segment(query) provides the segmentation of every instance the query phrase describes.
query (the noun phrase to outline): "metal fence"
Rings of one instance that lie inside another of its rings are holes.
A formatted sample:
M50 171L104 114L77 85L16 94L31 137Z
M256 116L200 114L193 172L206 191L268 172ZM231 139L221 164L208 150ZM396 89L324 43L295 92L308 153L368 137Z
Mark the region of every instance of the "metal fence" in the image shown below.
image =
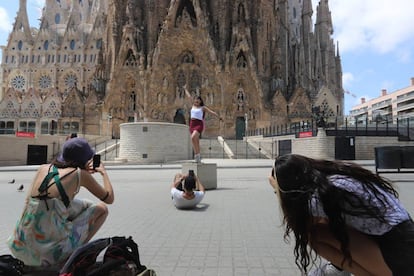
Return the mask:
M275 155L274 142L247 142L243 140L227 139L219 141L216 139L200 139L201 154L204 159L266 159L273 158ZM119 139L114 139L99 143L99 141L90 141L90 143L95 149L97 153L101 154L101 159L105 161L113 161L119 157Z
M403 119L396 119L395 122L389 121L377 121L371 122L367 120L363 122L355 123L351 123L346 120L342 123L337 120L328 124L325 128L327 135L332 136L395 136L401 141L414 141L414 125L413 118L407 118ZM289 135L295 135L297 138L301 133L310 132L314 135L316 135L318 127L314 120L310 121L295 123L290 125L286 124L282 125L270 125L264 128L260 128L247 132L247 136L261 135L267 137Z
M201 151L203 158L236 159L265 159L270 158L275 155L273 154L274 148L272 142L251 142L243 140L229 139L224 139L220 141L216 139L201 139L200 141Z
M314 121L293 124L289 126L287 125L271 126L250 131L244 140L228 139L224 139L220 141L214 138L205 138L200 140L201 151L203 158L230 159L266 159L275 157L275 141L277 136L290 135L294 135L299 138L303 133L307 133L307 135L316 136L318 127ZM398 119L395 123L387 122L380 122L352 124L345 121L345 124L333 123L329 124L325 129L328 136L392 136L397 137L401 141L414 141L414 123L408 119ZM101 153L103 160L115 160L119 155L119 139L112 139L102 143L90 141L95 147L97 152ZM256 142L255 140L249 140L249 136L255 136L260 135L268 138L267 141ZM275 137L274 141L271 137Z

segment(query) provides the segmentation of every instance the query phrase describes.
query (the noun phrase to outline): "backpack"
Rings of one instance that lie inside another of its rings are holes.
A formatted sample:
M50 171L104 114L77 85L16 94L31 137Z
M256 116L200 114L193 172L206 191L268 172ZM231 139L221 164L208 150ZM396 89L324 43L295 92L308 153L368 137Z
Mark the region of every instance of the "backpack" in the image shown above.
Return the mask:
M29 266L25 265L22 261L16 258L9 254L0 256L0 276L20 276L24 275L37 276L59 276L59 268L52 266L48 267L34 266Z
M140 263L138 248L137 244L133 241L132 237L113 237L111 238L102 238L88 243L75 250L62 268L59 273L60 276L84 276L129 275L134 276L146 271L146 267ZM97 261L97 256L103 254L103 261Z
M8 255L1 255L0 258L0 275L3 276L18 276L23 275L23 273L24 263L21 261L15 258L11 255L7 254Z

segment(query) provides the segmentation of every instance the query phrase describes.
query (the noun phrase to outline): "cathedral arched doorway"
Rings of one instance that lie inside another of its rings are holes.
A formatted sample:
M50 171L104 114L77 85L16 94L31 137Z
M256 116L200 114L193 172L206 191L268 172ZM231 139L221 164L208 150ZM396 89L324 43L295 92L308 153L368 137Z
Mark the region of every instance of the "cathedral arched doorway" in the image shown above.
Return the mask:
M236 139L241 141L246 134L246 128L245 117L237 117L236 120Z
M185 111L184 110L180 108L181 109L177 109L173 120L174 120L174 123L181 124L186 124L185 113Z

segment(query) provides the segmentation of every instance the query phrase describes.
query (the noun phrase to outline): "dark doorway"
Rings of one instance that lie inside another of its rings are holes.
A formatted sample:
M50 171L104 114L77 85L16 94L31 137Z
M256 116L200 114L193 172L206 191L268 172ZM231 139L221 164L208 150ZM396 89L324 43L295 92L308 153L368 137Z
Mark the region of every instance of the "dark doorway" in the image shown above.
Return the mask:
M285 155L286 154L290 154L292 151L292 145L291 140L280 140L278 144L278 152L279 156Z
M355 137L349 137L341 136L339 137L335 137L335 159L338 160L355 160Z
M47 162L47 146L43 145L28 145L27 158L27 165L37 165L46 164Z
M237 117L236 120L236 139L238 140L242 140L245 135L246 126L245 125L245 118L243 117Z
M182 109L177 109L177 110L174 117L174 123L181 124L186 124L185 115L184 117L185 111Z

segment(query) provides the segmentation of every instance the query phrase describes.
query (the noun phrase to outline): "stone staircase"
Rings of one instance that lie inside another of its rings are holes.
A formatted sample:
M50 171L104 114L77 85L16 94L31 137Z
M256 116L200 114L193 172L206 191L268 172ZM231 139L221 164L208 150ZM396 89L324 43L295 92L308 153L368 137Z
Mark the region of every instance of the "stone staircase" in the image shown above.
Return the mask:
M224 139L218 136L218 139L200 139L200 145L203 158L235 159L261 159L272 158L270 154L266 150L256 143L252 142L252 143L242 140L228 139Z
M229 155L225 152L224 148L223 143L220 143L217 139L211 138L202 138L204 139L200 139L200 147L202 158L224 159L230 159Z
M234 154L233 159L262 159L267 158L266 156L262 154L261 149L260 147L256 147L249 143L243 140L226 140L226 142L228 146Z
M247 142L243 140L225 139L219 137L217 138L204 138L200 140L200 145L202 158L211 159L267 159L272 158L266 146L261 144L256 141L251 141ZM114 161L119 155L119 139L109 139L96 144L94 146L96 153L101 154L101 159L104 161Z
M96 153L101 155L101 160L104 161L113 161L118 157L119 153L119 139L112 139L108 138L108 139L94 143L95 141L91 142L91 147L92 145Z

